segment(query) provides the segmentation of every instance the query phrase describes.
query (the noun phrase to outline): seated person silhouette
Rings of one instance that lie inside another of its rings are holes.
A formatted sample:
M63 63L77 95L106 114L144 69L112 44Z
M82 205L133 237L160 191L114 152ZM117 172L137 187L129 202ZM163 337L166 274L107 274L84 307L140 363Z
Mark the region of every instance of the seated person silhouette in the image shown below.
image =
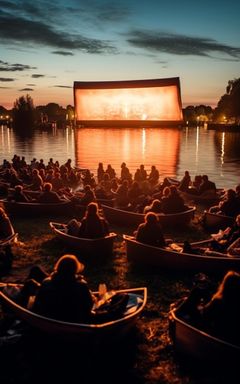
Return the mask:
M53 271L50 276L44 279L36 295L32 310L37 313L47 317L69 322L89 322L91 315L91 311L93 304L93 298L91 292L88 287L86 282L80 273L84 270L84 265L79 262L75 255L67 254L61 257L56 263Z
M240 342L240 331L239 327L240 319L240 308L238 304L240 299L240 274L234 271L229 271L224 277L218 288L216 292L211 299L202 309L202 314L205 321L208 325L216 334L234 342Z
M100 238L105 236L109 234L109 229L108 222L103 218L101 218L98 209L98 204L93 202L88 204L85 215L81 221L75 219L71 219L67 224L68 234L74 236L92 239L96 238Z
M48 182L46 183L45 183L43 187L43 191L42 191L37 199L37 202L44 203L59 203L63 201L57 193L58 192L52 191L52 184Z
M166 244L158 218L156 214L152 212L148 212L145 216L144 219L144 223L140 224L136 232L136 240L140 242L159 247L164 247Z
M161 201L158 199L154 199L150 205L145 206L143 213L144 213L144 214L149 212L160 213L162 212L162 208Z
M8 198L16 202L28 202L32 200L25 194L23 190L23 186L21 185L17 185L14 187L14 191L13 194Z
M103 218L101 218L98 209L98 204L93 202L89 204L88 204L85 215L81 221L81 223L78 234L79 237L90 238L90 239L103 237L109 234L109 229L107 221Z

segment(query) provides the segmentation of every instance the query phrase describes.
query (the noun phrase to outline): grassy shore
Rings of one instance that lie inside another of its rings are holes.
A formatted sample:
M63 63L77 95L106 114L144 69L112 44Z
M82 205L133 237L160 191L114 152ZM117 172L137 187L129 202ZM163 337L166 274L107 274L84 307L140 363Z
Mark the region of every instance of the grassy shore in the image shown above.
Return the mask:
M0 353L4 368L0 373L0 380L1 384L42 382L71 383L93 383L102 380L113 383L153 384L162 383L218 383L219 378L216 372L199 374L181 365L175 357L173 348L168 333L168 313L170 304L187 294L191 288L194 274L177 273L173 271L166 271L139 269L129 264L126 255L125 248L122 238L123 233L132 234L133 229L116 227L112 226L111 230L119 234L114 245L114 254L112 259L102 263L84 260L84 255L78 255L85 263L85 276L92 290L96 290L100 282L105 282L110 290L131 287L148 286L148 302L143 314L139 320L136 332L126 341L121 344L106 345L101 352L98 348L94 353L79 344L73 353L73 346L60 345L61 353L56 353L58 346L53 350L45 344L41 348L34 343L33 354L29 357L29 348L19 342L14 345L0 348ZM9 275L3 277L2 281L23 281L32 265L39 264L49 273L57 259L66 252L72 252L60 243L51 232L48 218L20 219L12 219L15 229L19 233L18 243L13 246L14 258L13 267ZM198 211L193 222L187 229L180 229L164 234L176 241L182 241L186 239L192 241L209 237L199 223L199 213ZM63 217L61 221L68 221L69 217ZM90 358L85 360L88 353Z

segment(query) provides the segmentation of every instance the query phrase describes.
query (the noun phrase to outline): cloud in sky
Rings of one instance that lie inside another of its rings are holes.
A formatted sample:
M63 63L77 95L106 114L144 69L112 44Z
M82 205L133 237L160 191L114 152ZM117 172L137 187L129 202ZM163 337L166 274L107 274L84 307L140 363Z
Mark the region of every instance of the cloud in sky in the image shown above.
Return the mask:
M133 30L128 34L127 39L128 43L137 48L142 48L147 51L172 54L177 55L185 55L206 56L211 57L211 54L217 52L221 54L225 54L232 57L240 58L240 47L234 47L227 45L219 43L211 38L199 37L192 37L178 34L174 34L163 32L140 30Z
M7 62L0 60L0 71L5 72L26 71L25 70L37 69L35 68L37 67L32 67L28 65L20 64L19 63L11 64Z
M46 76L42 74L41 74L32 74L31 77L34 78L41 78Z
M68 56L75 55L72 51L93 54L119 54L118 44L123 47L124 41L115 41L116 34L110 34L112 40L99 38L99 30L109 31L108 26L112 24L115 29L126 27L126 21L131 17L133 12L128 5L112 1L92 1L84 0L75 3L65 4L61 2L58 5L47 0L33 3L27 0L23 1L0 1L0 29L1 43L7 45L11 44L18 46L23 43L30 47L42 46L56 48L52 53L57 55ZM138 29L123 33L119 32L118 36L130 45L135 48L142 48L145 54L153 54L164 53L182 56L189 55L202 56L212 58L217 53L237 59L240 58L240 48L221 43L209 37L196 37L163 31ZM87 31L93 37L87 37ZM84 33L79 32L83 29ZM59 21L61 16L61 24Z
M72 89L72 86L56 85L52 86L54 87L63 88L68 88Z
M75 55L71 52L67 51L62 51L58 50L60 51L54 51L51 53L64 56L73 56Z
M1 82L11 82L15 80L14 78L2 78L1 76L0 81Z
M18 90L21 91L34 91L34 89L30 88L26 88L28 87L20 89Z
M37 19L38 15L43 14L43 10L35 7L28 3L22 5L26 7L23 9L16 8L17 12L15 15L7 6L11 3L5 2L0 2L0 5L4 5L5 10L0 10L0 35L2 44L9 44L9 43L18 45L23 43L31 45L35 45L46 46L70 50L79 50L84 52L97 54L102 53L116 53L116 48L111 45L109 41L106 41L95 38L90 38L78 33L71 33L64 30L64 26L62 30L52 27L53 23L42 22L47 19L44 17ZM45 12L47 13L48 9L46 8Z

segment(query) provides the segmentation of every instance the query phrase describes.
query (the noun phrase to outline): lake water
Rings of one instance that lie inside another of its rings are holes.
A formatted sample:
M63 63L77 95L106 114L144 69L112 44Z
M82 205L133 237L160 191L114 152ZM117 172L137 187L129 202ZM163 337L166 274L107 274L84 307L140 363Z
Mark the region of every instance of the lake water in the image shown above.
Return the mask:
M119 175L121 162L125 161L133 175L140 164L144 164L148 172L152 165L156 165L162 178L166 176L181 178L185 170L189 170L192 178L198 174L208 174L210 179L214 181L219 188L233 188L240 183L240 133L220 132L205 129L204 127L175 129L167 128L78 128L54 129L50 131L35 131L32 137L24 138L17 135L11 128L0 126L0 163L4 159L10 160L15 153L21 156L25 156L28 163L34 156L38 159L42 158L46 163L51 157L63 164L69 157L77 167L88 168L95 173L99 162L103 162L105 168L110 163Z

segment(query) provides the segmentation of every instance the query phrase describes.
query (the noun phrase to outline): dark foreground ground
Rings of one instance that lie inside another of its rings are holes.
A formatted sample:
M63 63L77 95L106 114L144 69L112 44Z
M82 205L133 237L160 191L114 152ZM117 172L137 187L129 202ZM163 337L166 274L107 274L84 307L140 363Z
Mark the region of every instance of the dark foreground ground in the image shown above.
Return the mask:
M119 383L146 384L169 383L173 384L188 383L235 383L239 382L230 372L224 373L220 372L220 367L206 371L200 361L195 366L188 360L181 362L175 355L168 331L168 313L170 304L187 294L192 287L194 274L144 269L138 269L128 263L122 238L123 233L132 234L132 229L111 227L119 235L115 243L113 258L103 263L94 260L86 262L85 275L91 289L96 290L100 282L105 282L110 290L131 287L148 286L148 303L136 327L125 340L118 341L106 340L100 345L82 345L78 343L71 344L57 340L51 340L42 335L25 332L24 336L10 344L0 344L0 384L44 383L75 384L100 383ZM32 265L37 263L50 272L54 263L58 257L69 251L51 233L49 225L49 219L43 218L36 219L12 219L19 236L18 243L13 247L14 261L11 273L3 277L2 281L23 281ZM203 230L196 217L192 225L187 229L166 234L176 241L201 239L209 237ZM214 270L211 278L217 282L221 276L214 276ZM62 218L61 221L67 221L69 218ZM78 255L84 259L85 255Z

